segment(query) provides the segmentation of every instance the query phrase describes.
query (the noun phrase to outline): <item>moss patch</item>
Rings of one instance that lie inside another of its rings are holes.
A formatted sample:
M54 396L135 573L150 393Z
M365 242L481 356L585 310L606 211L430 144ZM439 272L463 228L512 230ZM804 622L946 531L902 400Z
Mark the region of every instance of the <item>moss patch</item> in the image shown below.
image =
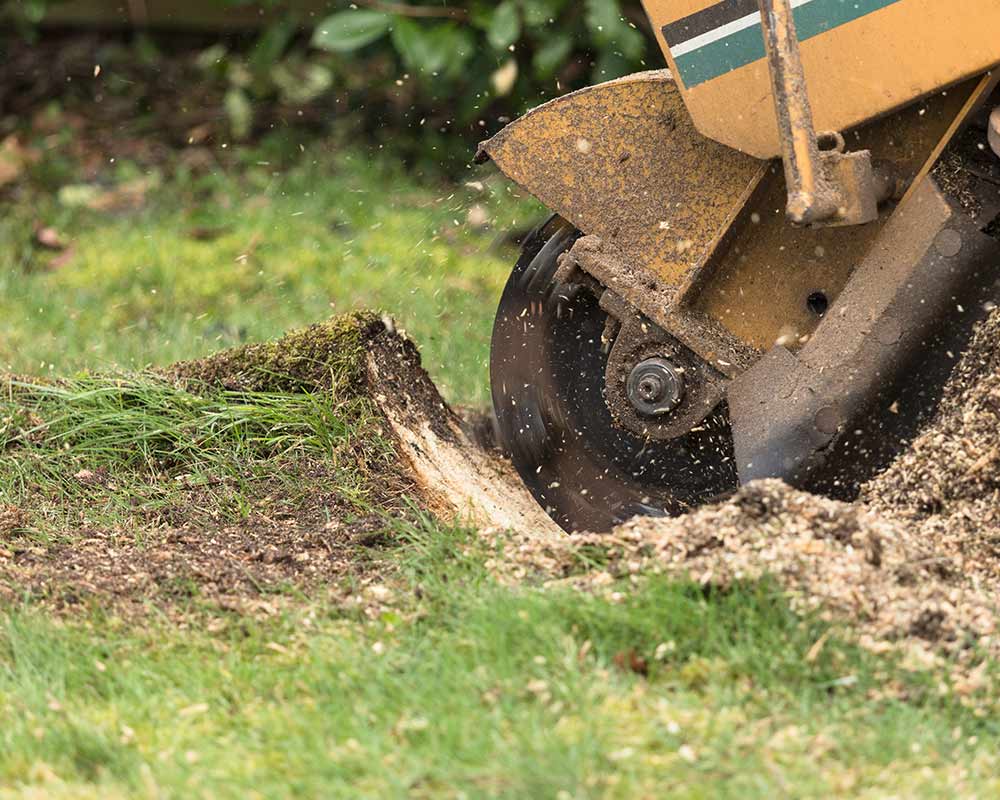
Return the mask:
M167 370L167 374L184 383L200 384L234 391L313 392L334 388L342 398L362 393L366 372L365 352L372 341L387 331L379 316L371 312L357 312L344 315L291 332L279 339L269 342L251 344L223 351L202 359L180 363Z

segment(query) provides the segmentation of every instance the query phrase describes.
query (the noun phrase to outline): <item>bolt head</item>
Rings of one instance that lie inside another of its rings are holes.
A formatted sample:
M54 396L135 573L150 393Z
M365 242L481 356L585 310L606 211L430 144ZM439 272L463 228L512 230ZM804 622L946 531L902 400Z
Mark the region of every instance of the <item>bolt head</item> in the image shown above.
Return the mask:
M683 375L669 360L662 358L650 358L640 363L633 368L627 383L628 398L636 412L643 416L652 417L662 416L670 413L681 403L684 393Z
M657 376L649 374L643 377L639 384L638 388L640 396L647 402L655 402L659 400L665 391L665 387L662 379Z

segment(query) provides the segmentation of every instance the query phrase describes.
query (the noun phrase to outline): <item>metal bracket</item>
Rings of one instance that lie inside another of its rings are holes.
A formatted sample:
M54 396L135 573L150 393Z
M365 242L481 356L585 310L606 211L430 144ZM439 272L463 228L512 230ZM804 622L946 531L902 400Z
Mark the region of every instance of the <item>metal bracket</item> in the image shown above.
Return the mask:
M794 223L802 225L857 225L877 220L879 202L891 195L889 183L876 175L869 150L846 154L843 137L835 131L817 136L815 129L790 0L759 0L782 149L788 193L787 216Z
M634 309L632 305L610 290L604 290L600 300L601 308L617 323L606 369L605 398L611 413L619 424L636 435L655 441L679 438L686 435L708 417L723 399L728 381L724 375L696 355L675 338ZM651 417L639 413L629 395L628 382L638 364L651 359L663 359L669 362L681 378L684 388L675 406L669 413L659 417Z

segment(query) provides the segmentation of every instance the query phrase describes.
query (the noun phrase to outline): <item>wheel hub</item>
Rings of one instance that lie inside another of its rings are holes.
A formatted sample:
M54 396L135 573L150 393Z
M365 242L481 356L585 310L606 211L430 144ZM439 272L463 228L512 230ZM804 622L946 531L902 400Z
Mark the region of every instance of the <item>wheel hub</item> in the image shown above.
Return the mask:
M627 386L628 397L634 409L641 415L648 417L659 417L671 413L682 401L684 394L683 374L666 358L649 358L636 365L629 376Z

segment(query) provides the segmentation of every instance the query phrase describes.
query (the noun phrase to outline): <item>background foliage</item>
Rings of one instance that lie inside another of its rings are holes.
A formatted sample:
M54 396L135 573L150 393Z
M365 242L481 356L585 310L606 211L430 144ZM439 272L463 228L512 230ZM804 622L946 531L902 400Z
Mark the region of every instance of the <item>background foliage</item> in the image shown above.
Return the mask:
M378 138L378 129L409 129L422 152L438 147L443 159L459 137L464 154L471 139L488 135L531 106L575 88L662 63L638 0L452 0L446 3L332 0L319 15L294 0L223 0L227 6L263 6L271 21L256 32L210 36L196 58L201 80L219 85L219 110L229 122L229 134L236 140L249 138L273 121L268 116L276 106L312 109L304 116L329 122L348 113L363 115L370 132ZM39 26L61 0L30 0L7 5L28 37L40 37ZM155 60L151 38L140 32L141 57Z

